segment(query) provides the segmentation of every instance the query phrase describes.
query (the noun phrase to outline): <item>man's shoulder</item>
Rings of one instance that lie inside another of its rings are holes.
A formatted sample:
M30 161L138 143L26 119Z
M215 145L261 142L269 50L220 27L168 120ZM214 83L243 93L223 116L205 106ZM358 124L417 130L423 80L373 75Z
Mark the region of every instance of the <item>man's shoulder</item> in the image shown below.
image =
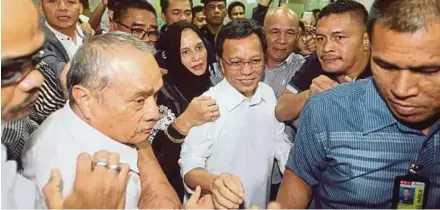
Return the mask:
M274 91L271 86L270 86L267 84L263 82L259 82L259 84L258 89L259 87L263 96L267 101L268 99L275 100L276 102L276 97Z
M38 128L30 137L31 139L35 139L35 141L43 142L47 141L51 141L56 137L65 132L60 132L61 127L60 124L63 123L62 114L62 112L63 108L58 110L53 113L47 118L43 122ZM59 142L58 140L54 143ZM36 140L38 139L43 139L41 140Z
M343 124L347 121L359 122L359 120L363 118L364 114L363 115L365 104L367 88L369 85L373 85L371 79L367 79L343 84L324 92L317 94L311 97L304 108L303 113L306 112L315 116L313 119L325 124L325 122L332 123L338 118L337 124Z
M325 104L326 107L337 106L347 107L348 106L352 106L358 103L363 103L365 100L365 96L366 90L369 85L373 85L373 82L371 78L360 80L353 82L345 83L338 86L322 93L320 93L315 96L311 97L309 103L316 104Z

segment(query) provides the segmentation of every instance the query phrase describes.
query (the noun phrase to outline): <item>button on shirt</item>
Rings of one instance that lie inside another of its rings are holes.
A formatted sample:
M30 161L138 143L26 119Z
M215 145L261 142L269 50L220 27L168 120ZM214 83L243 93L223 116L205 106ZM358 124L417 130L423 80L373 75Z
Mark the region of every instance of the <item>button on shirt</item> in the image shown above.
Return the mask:
M379 94L373 80L370 78L341 85L323 93L311 97L305 107L300 117L300 124L294 147L293 147L286 167L290 169L313 188L313 198L310 208L390 208L393 193L394 177L406 175L410 164L417 161L425 166L420 176L429 177L430 185L427 208L440 208L440 120L432 126L428 135L423 135L420 131L409 128L396 120ZM422 151L416 161L420 149ZM426 146L421 149L425 142Z
M239 177L244 186L245 194L244 203L245 207L255 204L259 206L266 206L273 164L275 159L279 162L280 170L283 171L291 144L284 133L284 125L276 120L274 113L275 106L277 101L270 87L260 82L255 93L250 100L245 97L234 88L225 79L202 95L214 98L220 109L220 118L215 121L191 129L182 146L181 154L179 162L183 176L195 168L204 168L214 174L230 173ZM186 188L190 193L191 191L187 186Z
M125 208L137 208L141 190L141 183L138 175L139 171L137 167L137 153L136 149L120 143L106 136L93 128L77 116L72 110L68 101L65 106L48 117L38 129L33 133L25 151L23 160L24 164L24 175L35 182L39 190L40 197L42 195L42 189L49 179L51 169L60 168L63 182L63 195L66 196L71 192L75 178L77 157L80 153L85 152L92 155L99 150L105 150L120 154L120 162L124 162L129 164L130 170L127 187ZM41 202L37 208L45 208L45 203Z
M292 53L287 57L285 61L284 61L276 67L272 69L266 66L265 69L265 74L263 82L270 86L274 91L277 98L281 95L282 91L285 89L289 82L296 73L302 66L306 59L302 56L298 54Z
M45 23L48 28L55 34L56 38L60 41L67 52L69 56L70 59L72 59L76 52L83 43L84 35L84 34L79 24L76 25L75 35L76 41L75 41L70 37L66 35L59 32L50 26L47 21Z

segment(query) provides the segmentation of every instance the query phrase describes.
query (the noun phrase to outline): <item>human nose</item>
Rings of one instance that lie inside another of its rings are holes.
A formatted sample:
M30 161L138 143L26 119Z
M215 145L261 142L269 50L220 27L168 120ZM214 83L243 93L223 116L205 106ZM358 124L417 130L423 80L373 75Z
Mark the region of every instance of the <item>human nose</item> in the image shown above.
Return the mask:
M418 83L417 75L413 75L413 73L409 70L399 70L397 71L392 73L394 78L392 81L391 90L391 91L396 98L401 99L410 98L408 97L416 96L418 93L418 87L417 83Z
M66 4L64 0L61 0L57 1L57 8L60 10L67 10L67 8Z
M334 50L334 44L331 42L333 41L327 40L326 39L322 45L324 52L329 52Z
M252 67L250 62L243 62L242 67L240 71L241 74L245 75L249 75L253 73L254 71Z
M34 89L38 89L42 86L44 79L42 75L38 70L34 69L21 81L20 82L18 86L19 86L19 88L25 92L30 92L34 90Z
M144 120L147 121L151 120L158 121L159 119L159 113L157 103L154 97L151 97L147 99L145 105L145 109Z

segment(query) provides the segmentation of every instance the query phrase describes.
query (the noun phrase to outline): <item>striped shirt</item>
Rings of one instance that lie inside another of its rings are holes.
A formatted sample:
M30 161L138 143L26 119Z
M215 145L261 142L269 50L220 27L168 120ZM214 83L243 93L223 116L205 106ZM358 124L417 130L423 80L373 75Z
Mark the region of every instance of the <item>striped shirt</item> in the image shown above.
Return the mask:
M39 124L40 124L51 114L56 111L60 109L64 106L66 102L63 91L60 84L59 80L54 71L47 64L42 61L38 66L38 69L42 74L44 78L44 82L40 89L39 96L32 109L30 113L30 118Z
M265 67L265 74L263 80L263 82L271 87L274 91L277 98L279 97L288 84L291 79L301 67L305 61L304 57L298 54L292 53L286 60L274 68Z
M425 164L421 175L429 179L430 185L427 208L440 208L440 119L432 126L428 135L423 135L420 131L409 128L396 120L379 94L371 78L342 85L312 97L306 105L301 114L299 128L294 147L291 151L286 167L294 172L313 188L313 196L310 208L391 208L394 180L396 176L406 175L410 164L417 161Z
M26 118L7 122L1 122L5 124L2 127L2 133L1 138L2 144L6 147L7 155L7 160L15 160L17 163L17 170L22 170L22 164L21 157L23 149L28 140L31 133L38 128L38 124L27 117Z

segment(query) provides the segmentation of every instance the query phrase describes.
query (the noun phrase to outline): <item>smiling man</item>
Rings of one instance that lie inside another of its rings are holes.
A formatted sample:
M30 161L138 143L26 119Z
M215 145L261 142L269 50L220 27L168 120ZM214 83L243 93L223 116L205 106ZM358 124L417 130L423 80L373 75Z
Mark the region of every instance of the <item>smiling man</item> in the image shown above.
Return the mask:
M224 26L217 36L216 40L216 52L220 60L226 78L203 94L216 100L219 107L220 116L215 122L209 122L191 129L183 143L179 162L187 191L192 192L199 184L203 191L212 193L215 208L237 209L241 206L248 208L254 204L261 207L266 207L274 160L278 161L280 170L284 172L284 166L291 144L284 132L284 124L277 121L274 115L274 109L276 102L275 95L269 86L260 82L264 68L264 55L267 44L261 27L256 22L245 19L239 19L230 22Z
M435 0L377 0L372 6L373 15L369 25L372 47L371 69L374 77L342 85L311 98L301 114L299 130L294 147L291 152L277 200L281 203L283 208L334 208L338 209L349 208L391 208L393 203L399 202L398 193L393 202L393 187L399 188L404 185L393 186L395 178L409 173L409 167L413 164L418 166L415 173L422 178L429 180L429 190L425 188L427 201L425 208L440 208L440 113L440 27L440 11Z

